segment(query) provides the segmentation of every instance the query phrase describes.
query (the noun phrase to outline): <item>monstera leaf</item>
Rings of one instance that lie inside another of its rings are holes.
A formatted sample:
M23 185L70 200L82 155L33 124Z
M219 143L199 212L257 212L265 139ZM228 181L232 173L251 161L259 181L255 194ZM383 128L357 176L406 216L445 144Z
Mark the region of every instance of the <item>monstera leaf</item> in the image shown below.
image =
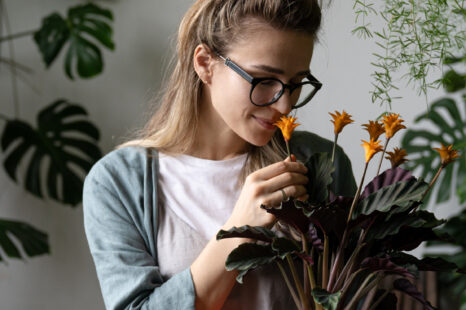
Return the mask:
M47 67L51 65L67 42L69 42L69 46L65 59L65 72L70 79L73 79L72 67L76 66L77 74L83 78L90 78L102 72L103 68L103 63L102 54L96 42L111 50L115 47L112 38L112 29L108 23L114 19L111 11L101 8L94 4L87 4L83 5L79 5L69 9L65 19L56 12L43 19L41 29L34 34L34 40L38 46Z
M45 254L50 252L46 234L38 230L27 224L20 222L2 219L0 219L0 246L5 253L11 258L22 258L21 253L11 238L12 235L19 241L26 254L31 257ZM0 254L0 262L2 258Z
M455 186L457 194L461 203L466 202L466 117L461 115L460 110L456 103L453 99L445 98L439 100L432 105L430 110L416 118L415 122L418 123L422 121L429 122L429 127L435 129L431 131L426 129L418 130L408 130L402 140L402 147L406 150L410 157L410 161L406 163L410 170L419 168L424 179L431 180L439 167L440 163L440 158L437 152L431 147L440 147L440 143L446 145L453 144L455 149L459 150L461 157L451 164L447 166L441 180L437 181L436 186L438 188L437 203L443 202L450 199L451 186ZM454 180L456 180L456 184L452 185Z
M47 192L50 198L75 206L81 201L83 182L83 176L78 174L77 169L87 173L95 162L101 157L101 150L94 144L99 138L99 130L92 124L82 117L88 114L82 107L69 103L64 100L58 100L38 113L38 126L37 130L21 120L8 121L1 138L1 146L3 151L7 153L3 164L9 176L17 183L17 171L21 162L27 160L28 165L24 180L24 186L26 190L39 197L43 198L42 181L45 177L42 167L45 157L49 159L46 175ZM84 135L87 139L80 137Z

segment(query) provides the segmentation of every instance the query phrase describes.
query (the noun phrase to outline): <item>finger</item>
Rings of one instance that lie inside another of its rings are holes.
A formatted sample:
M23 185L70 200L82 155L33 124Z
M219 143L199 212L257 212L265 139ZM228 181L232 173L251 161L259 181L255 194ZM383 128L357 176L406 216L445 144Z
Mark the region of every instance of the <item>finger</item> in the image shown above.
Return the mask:
M307 176L300 173L290 172L286 172L272 178L263 182L262 186L270 192L274 192L282 188L295 185L303 185L308 184L309 180Z
M303 195L297 198L296 199L303 202L308 201L309 197L309 196L310 195L306 194L304 195Z
M281 202L282 202L288 199L288 198L305 196L307 194L306 190L304 186L290 186L278 190L268 195L264 204L268 206L279 206ZM285 193L285 197L284 198L283 192Z
M267 180L283 173L288 172L293 172L303 174L307 174L307 169L302 163L296 162L289 162L291 161L284 161L278 162L265 167L253 173L255 176L262 180Z

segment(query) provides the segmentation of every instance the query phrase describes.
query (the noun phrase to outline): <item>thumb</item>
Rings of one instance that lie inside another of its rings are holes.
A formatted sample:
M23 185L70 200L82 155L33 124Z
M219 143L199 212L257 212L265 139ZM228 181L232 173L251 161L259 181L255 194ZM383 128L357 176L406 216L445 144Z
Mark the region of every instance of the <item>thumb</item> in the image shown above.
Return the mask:
M291 156L287 156L285 160L285 162L291 162L289 161L293 162L296 162L296 158L295 155L291 154Z

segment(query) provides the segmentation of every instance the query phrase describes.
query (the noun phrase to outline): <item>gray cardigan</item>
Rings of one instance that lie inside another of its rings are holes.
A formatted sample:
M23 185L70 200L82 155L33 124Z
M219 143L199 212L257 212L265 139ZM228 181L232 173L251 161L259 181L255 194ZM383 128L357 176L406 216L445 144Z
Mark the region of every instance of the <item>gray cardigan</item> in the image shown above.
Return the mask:
M85 179L83 193L83 206L85 231L98 276L106 309L195 309L195 294L189 267L167 280L161 276L157 261L157 226L156 204L157 200L157 152L139 147L127 147L109 152L94 165ZM331 152L332 142L308 132L294 132L291 144L292 152L298 159L304 160L314 152ZM350 196L354 194L356 187L349 160L339 147L335 159L336 170L334 179L340 181L332 188L338 195Z

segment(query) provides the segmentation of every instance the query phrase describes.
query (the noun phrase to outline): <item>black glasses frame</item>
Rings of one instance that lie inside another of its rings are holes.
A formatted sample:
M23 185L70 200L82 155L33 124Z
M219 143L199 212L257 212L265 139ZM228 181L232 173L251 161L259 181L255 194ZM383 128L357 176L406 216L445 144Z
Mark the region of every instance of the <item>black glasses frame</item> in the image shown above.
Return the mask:
M267 106L272 104L279 100L287 88L290 90L290 96L292 92L303 85L311 84L315 88L308 96L304 101L299 104L292 106L292 109L296 109L301 107L308 103L322 87L322 83L317 80L313 75L309 73L306 77L309 81L299 83L295 84L285 84L280 80L272 77L264 78L254 78L238 65L229 58L227 56L226 58L218 54L217 54L224 62L224 64L230 68L242 77L252 85L249 97L252 104L263 107L263 106ZM255 88L258 84L265 80L274 80L278 82L282 85L281 91L275 95L272 101L265 104L256 104L252 99L252 94Z

